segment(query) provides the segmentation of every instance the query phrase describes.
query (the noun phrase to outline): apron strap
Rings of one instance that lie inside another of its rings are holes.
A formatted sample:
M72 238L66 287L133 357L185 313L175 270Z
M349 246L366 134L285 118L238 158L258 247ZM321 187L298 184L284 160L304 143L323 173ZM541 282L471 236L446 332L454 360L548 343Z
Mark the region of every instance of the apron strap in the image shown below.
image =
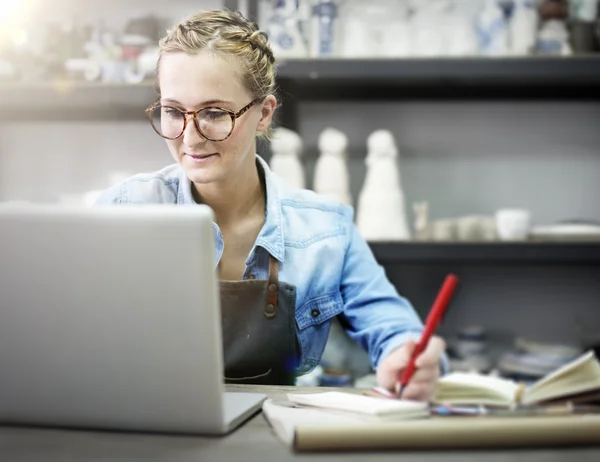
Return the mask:
M266 293L265 308L264 313L266 317L270 319L276 316L279 286L278 285L278 260L269 254L269 259L268 280Z

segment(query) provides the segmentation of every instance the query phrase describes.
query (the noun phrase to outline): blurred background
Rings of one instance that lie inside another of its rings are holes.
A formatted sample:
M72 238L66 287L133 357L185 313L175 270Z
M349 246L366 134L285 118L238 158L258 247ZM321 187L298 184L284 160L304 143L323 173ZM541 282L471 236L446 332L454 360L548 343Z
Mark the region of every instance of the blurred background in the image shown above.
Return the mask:
M0 0L0 201L91 203L97 192L134 173L156 170L172 162L163 140L155 135L143 111L156 97L153 85L158 40L170 25L198 10L221 8L239 9L267 31L278 61L278 128L285 128L277 146L261 141L257 151L271 163L275 154L295 158L294 174L302 177L306 187L324 191L332 185L348 197L365 223L361 230L398 291L425 315L447 271L457 273L463 283L441 332L450 340L454 367L536 378L586 348L600 348L600 23L598 0L266 0L262 1L160 0ZM348 347L348 340L335 323L319 380L345 384L369 372L364 354ZM373 190L367 179L381 158L384 166L390 151L396 173ZM393 226L380 217L394 215L400 224L396 235L383 232ZM338 171L319 164L331 156Z

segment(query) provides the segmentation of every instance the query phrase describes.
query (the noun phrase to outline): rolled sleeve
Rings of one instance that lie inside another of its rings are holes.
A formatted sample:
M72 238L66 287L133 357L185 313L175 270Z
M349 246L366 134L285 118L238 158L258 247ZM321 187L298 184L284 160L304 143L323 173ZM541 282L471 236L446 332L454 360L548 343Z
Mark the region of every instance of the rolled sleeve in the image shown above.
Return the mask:
M409 339L418 340L423 330L423 323L409 301L400 295L388 279L383 268L376 260L368 244L359 234L356 226L352 225L350 240L345 259L341 285L341 291L344 304L343 318L347 334L368 352L372 367L376 369L382 359L394 350L404 345ZM443 374L448 371L448 359L443 357L440 366Z

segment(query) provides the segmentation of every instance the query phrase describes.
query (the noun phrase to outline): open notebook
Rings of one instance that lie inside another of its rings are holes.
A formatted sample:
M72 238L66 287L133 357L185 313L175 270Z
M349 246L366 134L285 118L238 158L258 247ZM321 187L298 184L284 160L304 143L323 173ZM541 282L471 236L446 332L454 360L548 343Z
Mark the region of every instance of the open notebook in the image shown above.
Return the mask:
M600 364L593 351L589 351L528 387L513 381L496 377L457 372L449 374L441 378L438 382L433 402L457 405L482 405L504 407L537 404L550 401L574 399L581 402L600 400Z

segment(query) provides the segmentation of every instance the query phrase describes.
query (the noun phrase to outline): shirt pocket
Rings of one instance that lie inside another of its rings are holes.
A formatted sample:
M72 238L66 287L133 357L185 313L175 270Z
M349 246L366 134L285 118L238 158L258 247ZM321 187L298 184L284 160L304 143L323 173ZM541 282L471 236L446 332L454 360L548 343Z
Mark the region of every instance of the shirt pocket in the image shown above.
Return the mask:
M311 299L302 306L297 313L296 318L301 349L301 370L308 370L319 364L322 355L328 338L332 320L334 317L342 313L344 307L341 294L338 290L337 292Z

